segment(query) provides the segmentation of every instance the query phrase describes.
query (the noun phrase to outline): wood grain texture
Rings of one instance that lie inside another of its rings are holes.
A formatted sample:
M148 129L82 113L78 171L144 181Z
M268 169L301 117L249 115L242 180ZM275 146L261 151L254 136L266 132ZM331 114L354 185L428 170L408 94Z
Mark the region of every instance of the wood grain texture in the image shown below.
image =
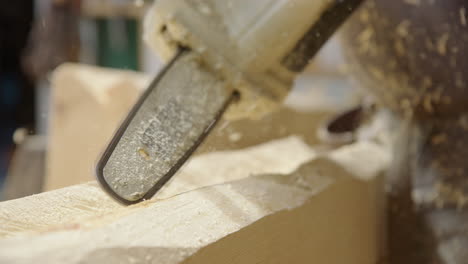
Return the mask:
M83 184L16 200L0 203L0 263L289 263L360 263L376 263L381 248L382 202L382 180L379 176L386 167L389 159L387 151L380 146L367 142L363 142L341 148L328 155L320 156L297 137L291 137L243 150L230 151L201 155L193 159L158 198L128 207L122 207L111 200L93 183Z
M201 187L218 184L243 178L253 175L272 173L289 173L297 169L300 165L316 156L315 151L309 147L298 137L289 137L242 150L221 152L205 154L190 160L173 179L170 184L159 192L156 198L163 199ZM123 207L113 201L101 190L96 182L87 182L89 183L69 187L6 202L0 204L0 237L7 237L17 233L38 230L44 230L61 224L65 224L92 216L99 216ZM289 150L295 150L292 154Z

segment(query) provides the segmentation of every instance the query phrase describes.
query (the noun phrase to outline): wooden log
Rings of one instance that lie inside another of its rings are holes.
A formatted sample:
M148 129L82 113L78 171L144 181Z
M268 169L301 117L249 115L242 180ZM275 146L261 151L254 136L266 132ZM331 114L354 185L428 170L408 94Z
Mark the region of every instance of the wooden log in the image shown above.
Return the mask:
M389 156L387 151L378 145L368 142L362 142L341 148L326 155L319 155L297 137L291 137L247 149L207 154L196 157L176 176L167 189L154 199L128 207L120 206L110 199L93 183L74 186L20 199L0 203L0 263L259 263L344 263L375 264L382 251L383 187L381 174L388 164Z

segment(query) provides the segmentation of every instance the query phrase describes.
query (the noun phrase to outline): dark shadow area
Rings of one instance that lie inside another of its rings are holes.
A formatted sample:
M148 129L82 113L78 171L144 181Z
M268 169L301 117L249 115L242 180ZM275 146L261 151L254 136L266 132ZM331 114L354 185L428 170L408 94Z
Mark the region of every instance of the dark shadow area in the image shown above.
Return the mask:
M13 134L16 128L23 127L30 129L34 128L34 86L32 81L27 75L21 63L21 57L26 46L33 19L33 0L16 0L14 1L2 1L0 4L0 187L7 172L7 167L14 149L13 138Z

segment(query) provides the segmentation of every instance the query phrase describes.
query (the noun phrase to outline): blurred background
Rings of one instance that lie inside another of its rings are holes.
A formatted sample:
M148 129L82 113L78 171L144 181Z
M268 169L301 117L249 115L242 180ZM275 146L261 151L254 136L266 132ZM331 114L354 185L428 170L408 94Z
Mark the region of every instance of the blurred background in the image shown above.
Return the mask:
M143 46L140 39L140 19L150 1L133 1L39 0L17 0L13 1L2 1L0 7L0 188L4 183L17 146L28 136L35 135L36 145L46 146L50 99L50 90L49 75L59 65L65 62L78 62L116 68L154 72L158 70L160 64ZM43 169L44 156L40 146L36 146L38 151L24 159L26 163L17 166L30 167L39 170ZM35 172L37 181L30 184L38 186L41 182L39 172Z
M142 19L153 2L147 0L16 0L0 2L0 200L16 198L46 190L58 188L92 179L93 162L110 134L134 101L139 92L161 68L163 64L157 57L142 41ZM307 111L319 108L324 111L334 112L352 105L355 101L348 83L343 73L343 60L338 40L332 39L321 52L316 60L297 81L295 89L300 93L292 93L288 100L292 102L297 111ZM237 142L241 139L242 133L236 132L229 135L229 140ZM74 172L88 175L89 179L72 176ZM89 98L77 92L92 91ZM297 123L280 130L282 135ZM71 66L56 68L65 63L76 63ZM127 71L134 71L136 75L129 76ZM111 90L108 86L125 88ZM277 122L274 116L267 122ZM112 108L117 104L121 104L120 109ZM89 68L90 64L101 68ZM101 69L115 69L110 72ZM219 131L229 131L223 127ZM314 127L309 124L303 124L307 127ZM293 119L300 123L306 121ZM259 125L265 126L267 120ZM66 176L72 180L63 180ZM309 98L316 98L313 103Z

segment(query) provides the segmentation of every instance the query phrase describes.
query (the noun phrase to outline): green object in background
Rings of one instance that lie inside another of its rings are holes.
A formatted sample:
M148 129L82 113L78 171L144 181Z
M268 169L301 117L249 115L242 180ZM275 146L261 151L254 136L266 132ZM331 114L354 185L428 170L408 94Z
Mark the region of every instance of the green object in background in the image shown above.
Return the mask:
M97 31L98 47L97 62L99 66L123 69L139 70L139 49L138 26L137 20L125 18L108 18L104 19L97 19Z

